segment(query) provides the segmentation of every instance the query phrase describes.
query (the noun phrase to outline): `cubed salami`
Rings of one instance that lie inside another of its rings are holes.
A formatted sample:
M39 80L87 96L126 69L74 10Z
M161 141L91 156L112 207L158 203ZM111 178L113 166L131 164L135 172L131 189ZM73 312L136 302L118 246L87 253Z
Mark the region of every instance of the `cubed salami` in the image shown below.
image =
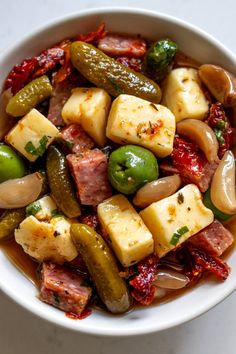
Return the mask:
M107 54L114 57L125 56L129 57L138 58L142 57L146 52L147 48L146 47L146 42L144 39L136 37L129 37L115 34L111 34L109 33L103 38L98 41L98 48Z
M90 149L94 147L94 143L92 140L86 133L80 125L76 124L71 124L62 130L61 135L62 139L71 146L71 152L75 153L79 153L84 151L85 150Z
M57 265L52 263L46 263L44 262L42 266L41 276L40 297L41 300L54 306L66 312L71 312L75 314L80 315L84 310L90 298L92 293L92 289L85 284L85 280L77 273L73 269L69 269L64 266Z
M95 206L112 195L111 187L108 180L107 173L107 156L103 152L98 149L87 151L79 155L71 154L67 156L68 163L75 181L77 188L79 198L82 204Z
M232 244L234 240L233 236L219 221L215 220L214 222L204 229L192 237L187 241L197 248L204 251L212 256L221 256L224 251Z
M71 89L75 86L71 84L70 84L66 81L55 85L53 91L52 97L50 99L49 105L49 109L47 117L53 124L59 126L63 126L64 124L61 114L62 109L66 101L67 101L71 94Z

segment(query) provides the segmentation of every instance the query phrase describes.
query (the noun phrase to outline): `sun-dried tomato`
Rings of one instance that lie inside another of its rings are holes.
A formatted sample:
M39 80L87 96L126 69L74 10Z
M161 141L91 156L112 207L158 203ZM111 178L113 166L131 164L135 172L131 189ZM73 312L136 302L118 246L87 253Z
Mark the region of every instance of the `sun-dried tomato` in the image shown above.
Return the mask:
M105 28L105 24L103 22L97 29L96 31L88 33L89 34L80 34L74 38L74 40L81 41L89 43L93 42L97 42L99 39L103 38L106 34Z
M139 273L133 277L129 282L132 288L131 294L137 302L139 302L144 305L150 305L154 299L155 293L155 288L153 284L154 280L154 276L159 260L158 256L152 255L146 258L138 263L135 267L134 273L135 272Z
M73 67L71 61L71 56L70 52L71 42L70 40L66 40L59 44L60 48L64 51L64 59L63 63L61 67L57 72L53 78L53 83L58 84L66 80L71 74L73 70Z
M39 67L37 71L33 73L33 78L35 78L45 74L46 73L51 70L59 63L62 65L64 62L64 54L65 56L64 50L59 47L54 47L43 51L36 59L38 60Z
M230 267L222 260L218 257L213 257L202 251L197 249L191 249L190 247L190 252L191 254L194 258L196 265L197 265L208 271L212 273L218 278L221 280L225 280L228 276L230 271Z
M9 74L5 82L5 89L11 88L11 91L14 96L19 90L25 86L25 84L29 82L32 76L32 75L37 69L39 65L37 58L29 58L31 59L26 59L19 65L15 65Z
M224 108L222 104L218 102L211 104L209 115L206 121L207 124L212 128L215 133L216 136L219 143L219 147L218 154L219 158L222 158L225 152L234 144L234 140L235 128L232 128L229 120L226 115Z
M174 166L180 171L183 176L187 177L191 174L200 175L202 172L207 161L205 157L199 148L195 143L191 142L184 138L176 137L174 143L174 148L171 156Z
M165 159L160 165L160 168L164 175L171 175L175 173L179 173L183 183L185 184L190 183L196 184L199 188L201 192L205 192L208 188L210 183L218 164L214 162L209 164L204 154L200 149L195 143L191 142L185 138L175 137L173 150L169 158Z
M117 60L119 62L125 66L128 67L133 70L137 72L141 72L142 60L139 58L120 57L118 57Z
M55 68L55 66L59 63L62 65L64 61L64 50L58 47L54 47L43 51L39 56L27 59L26 59L19 65L14 66L7 78L5 82L5 89L11 88L12 95L14 95L29 82L33 79L42 75Z

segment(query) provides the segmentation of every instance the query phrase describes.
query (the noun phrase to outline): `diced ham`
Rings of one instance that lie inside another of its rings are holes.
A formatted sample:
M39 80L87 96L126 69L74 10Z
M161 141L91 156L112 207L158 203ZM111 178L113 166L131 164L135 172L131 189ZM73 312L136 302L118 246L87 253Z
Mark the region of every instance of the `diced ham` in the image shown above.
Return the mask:
M71 154L67 156L68 163L75 181L77 188L79 198L82 204L95 206L112 195L112 190L108 180L107 171L107 157L102 151L98 149L87 151L79 155Z
M146 42L144 39L135 37L129 37L116 34L113 34L109 33L103 38L98 41L98 48L107 54L114 57L125 56L129 57L138 58L143 57L146 52L147 48L146 47Z
M94 143L92 140L86 133L80 125L76 124L71 124L62 130L60 135L63 140L70 145L71 145L70 151L74 153L79 153L84 151L85 150L90 149L94 147Z
M77 273L72 269L62 266L51 263L46 263L44 262L42 266L41 276L40 297L41 300L54 306L66 312L71 312L75 314L80 315L84 310L92 294L92 289L85 285L85 280Z
M233 236L219 221L215 220L214 222L204 229L195 235L189 238L188 242L195 247L204 251L212 256L221 256L224 251L232 244L234 240Z

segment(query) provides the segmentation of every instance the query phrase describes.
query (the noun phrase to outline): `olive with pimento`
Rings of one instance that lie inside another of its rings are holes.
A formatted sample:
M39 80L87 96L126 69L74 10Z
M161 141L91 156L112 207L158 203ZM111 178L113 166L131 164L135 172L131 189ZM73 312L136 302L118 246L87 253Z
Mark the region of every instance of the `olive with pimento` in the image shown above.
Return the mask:
M122 147L121 147L111 153L109 160L108 167L108 174L109 180L113 187L120 192L124 194L132 194L134 193L145 184L152 181L157 179L159 174L159 170L158 165L156 158L153 153L146 149L142 147L134 145L127 145Z

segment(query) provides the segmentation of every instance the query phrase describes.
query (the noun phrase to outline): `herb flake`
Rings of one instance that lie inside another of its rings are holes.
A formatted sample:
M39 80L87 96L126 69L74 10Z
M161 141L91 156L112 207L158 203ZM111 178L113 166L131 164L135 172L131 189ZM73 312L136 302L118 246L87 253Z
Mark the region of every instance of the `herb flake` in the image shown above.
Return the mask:
M53 292L53 297L56 303L59 304L60 304L60 297L58 293L57 292Z
M150 103L150 106L157 111L159 111L155 104L154 103Z
M35 202L30 204L26 207L26 216L30 216L31 215L35 216L42 208L39 202Z
M44 153L46 149L48 141L48 138L45 134L39 141L39 146L36 148L32 142L33 141L29 141L25 146L24 149L30 154L36 156L43 156Z
M184 197L182 193L180 193L182 192L178 193L177 200L178 204L180 204L180 205L184 203Z
M214 130L215 134L217 139L218 140L220 145L223 146L221 145L225 145L225 140L224 135L222 131L223 130L215 129Z
M177 230L173 235L170 242L171 245L176 246L181 236L188 232L189 230L187 226L184 226L178 229Z

